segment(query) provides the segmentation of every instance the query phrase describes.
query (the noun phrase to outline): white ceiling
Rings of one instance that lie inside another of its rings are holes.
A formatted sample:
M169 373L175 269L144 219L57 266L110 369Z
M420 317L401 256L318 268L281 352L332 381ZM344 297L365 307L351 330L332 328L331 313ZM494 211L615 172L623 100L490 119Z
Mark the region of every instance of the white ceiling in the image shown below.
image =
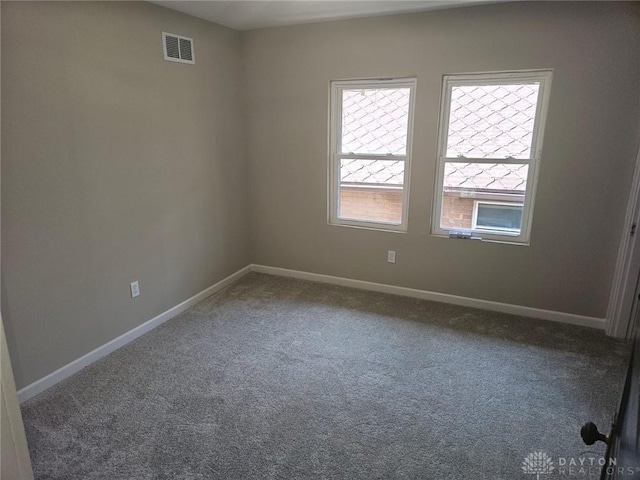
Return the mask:
M276 26L299 24L349 18L365 17L459 7L482 3L497 3L490 0L358 0L329 1L319 0L290 0L286 1L268 0L215 0L201 1L179 0L151 0L153 3L238 30L245 30Z

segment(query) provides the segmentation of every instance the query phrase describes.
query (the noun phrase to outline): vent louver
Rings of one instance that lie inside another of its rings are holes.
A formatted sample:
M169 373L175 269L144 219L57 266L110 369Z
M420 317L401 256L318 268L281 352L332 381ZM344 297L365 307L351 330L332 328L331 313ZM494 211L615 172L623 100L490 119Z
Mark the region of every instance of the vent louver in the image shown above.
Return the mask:
M194 57L193 39L164 32L162 34L164 59L170 61L184 63L195 64Z
M192 42L191 40L181 39L183 38L179 39L180 53L180 57L184 60L192 61L193 60L192 55Z

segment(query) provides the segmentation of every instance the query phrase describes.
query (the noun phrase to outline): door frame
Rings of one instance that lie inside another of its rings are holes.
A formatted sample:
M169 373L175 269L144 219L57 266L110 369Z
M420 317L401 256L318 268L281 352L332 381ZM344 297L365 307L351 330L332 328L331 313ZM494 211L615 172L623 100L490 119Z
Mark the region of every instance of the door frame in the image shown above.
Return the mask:
M633 330L632 320L635 316L639 291L640 261L640 246L637 240L640 235L640 146L636 157L635 168L625 217L623 233L620 243L606 317L606 331L607 335L619 338L630 338Z

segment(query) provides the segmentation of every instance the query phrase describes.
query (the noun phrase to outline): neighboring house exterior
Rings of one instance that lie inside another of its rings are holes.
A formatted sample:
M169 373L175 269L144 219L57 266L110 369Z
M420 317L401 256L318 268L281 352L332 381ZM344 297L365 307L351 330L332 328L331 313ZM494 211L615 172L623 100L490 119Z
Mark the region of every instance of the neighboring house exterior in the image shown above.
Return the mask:
M445 185L443 201L442 222L445 227L465 229L472 229L478 222L478 213L480 213L480 223L489 216L495 217L493 212L506 219L505 229L509 229L515 219L523 201L527 177L527 165L518 165L460 163L458 168L450 167L445 172ZM341 177L340 213L343 217L391 222L400 221L402 204L402 192L401 188L404 174L402 162L388 162L365 160L347 160L342 164ZM511 209L514 213L509 215Z
M527 179L528 165L518 165L463 163L457 164L448 163L445 171L442 213L442 227L469 229L480 228L498 230L519 230Z
M353 160L344 160L341 167L340 200L340 216L347 218L400 223L402 212L402 187L404 175L404 162L361 160L355 159Z

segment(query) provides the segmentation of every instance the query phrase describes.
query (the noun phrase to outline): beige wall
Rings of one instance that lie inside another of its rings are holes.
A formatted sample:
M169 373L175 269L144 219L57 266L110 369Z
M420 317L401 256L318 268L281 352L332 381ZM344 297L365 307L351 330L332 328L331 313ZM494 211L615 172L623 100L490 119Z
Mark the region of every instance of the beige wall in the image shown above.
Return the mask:
M252 31L240 33L144 2L2 2L2 310L18 387L25 386L173 306L252 262L599 317L605 313L638 140L640 65L640 17L638 4L592 3L520 3ZM555 73L530 247L450 240L429 235L441 75L448 73L554 67ZM418 80L408 234L389 233L327 225L327 130L329 81L335 79L417 75ZM164 62L161 53L160 31L194 37L196 66ZM140 280L141 297L131 300L128 288L132 280ZM386 263L387 249L397 250L397 264Z
M5 335L3 321L0 313L0 479L33 480L33 475L25 433L17 397L15 383Z
M143 2L2 2L2 308L18 389L33 382L194 295L250 263L245 154L241 83L241 33ZM194 38L196 66L163 61L161 38L162 30ZM130 299L129 282L140 281L141 297Z
M257 263L597 317L605 314L638 141L640 66L640 25L639 4L599 2L537 2L494 5L406 15L257 30L244 35L251 186L253 261ZM434 180L437 127L442 74L536 68L555 68L530 247L445 239L429 235ZM327 130L329 81L336 79L417 76L417 93L408 234L389 233L327 225ZM386 250L397 250L397 264L386 263Z

